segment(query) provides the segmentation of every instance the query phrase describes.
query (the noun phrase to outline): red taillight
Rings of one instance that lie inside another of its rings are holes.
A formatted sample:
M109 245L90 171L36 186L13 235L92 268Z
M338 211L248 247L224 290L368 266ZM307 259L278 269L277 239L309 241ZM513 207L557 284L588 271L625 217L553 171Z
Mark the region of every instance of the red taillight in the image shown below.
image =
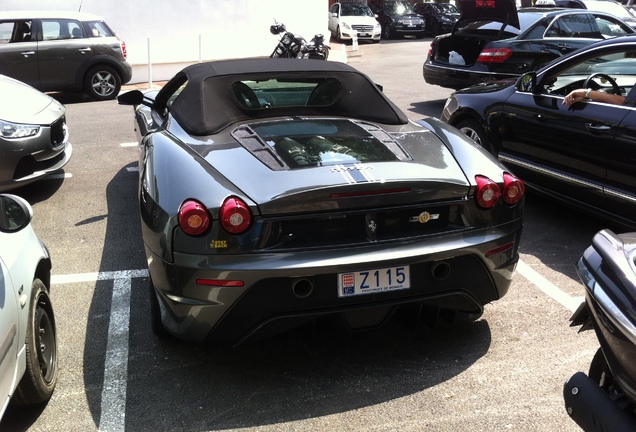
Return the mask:
M127 59L127 50L125 42L122 40L120 40L120 43L122 52L124 59Z
M512 205L518 203L523 197L525 193L525 186L523 182L512 175L513 174L505 173L504 175L503 200L508 204Z
M477 61L483 63L501 63L508 59L512 55L512 51L507 48L485 48L480 54Z
M222 225L225 230L232 234L240 234L246 231L249 227L251 223L252 217L251 213L248 207L241 199L235 197L231 197L226 199L220 209L219 216Z
M210 225L210 220L211 220L206 208L200 202L193 200L186 200L181 206L178 213L178 221L181 228L188 234L194 236L201 235L207 230Z
M475 178L477 185L476 194L475 194L477 202L479 206L486 209L491 208L496 204L501 194L499 186L493 181L486 177L477 175Z

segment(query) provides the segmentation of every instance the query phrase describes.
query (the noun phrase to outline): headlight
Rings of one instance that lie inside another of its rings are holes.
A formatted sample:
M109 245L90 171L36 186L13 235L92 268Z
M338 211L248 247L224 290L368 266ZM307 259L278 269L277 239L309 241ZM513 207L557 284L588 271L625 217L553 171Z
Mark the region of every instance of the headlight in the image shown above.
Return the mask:
M40 131L40 127L36 125L31 125L19 124L2 121L0 119L0 136L7 139L15 139L28 137L37 135Z
M402 25L403 24L403 20L402 19L398 19L396 23L399 25Z
M376 22L374 26L374 29L381 29L381 24L378 22Z
M350 30L351 28L351 26L345 22L342 22L342 26L345 28Z

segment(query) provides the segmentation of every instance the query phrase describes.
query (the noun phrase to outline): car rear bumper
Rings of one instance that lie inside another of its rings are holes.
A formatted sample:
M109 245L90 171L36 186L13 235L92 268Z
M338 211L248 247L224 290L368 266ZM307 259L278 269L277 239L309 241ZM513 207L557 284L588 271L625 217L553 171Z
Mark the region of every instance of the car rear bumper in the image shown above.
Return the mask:
M495 228L466 232L424 242L329 251L223 256L201 256L174 254L174 263L166 263L148 250L150 275L158 295L164 327L178 337L189 341L235 344L272 335L289 328L329 315L342 317L352 330L381 325L401 306L424 304L446 309L454 309L469 312L481 312L485 304L500 298L507 292L518 260L517 248L521 232L521 220ZM408 266L410 270L410 288L406 289L345 297L338 297L338 273ZM244 285L240 287L225 287L202 285L201 280L241 280Z

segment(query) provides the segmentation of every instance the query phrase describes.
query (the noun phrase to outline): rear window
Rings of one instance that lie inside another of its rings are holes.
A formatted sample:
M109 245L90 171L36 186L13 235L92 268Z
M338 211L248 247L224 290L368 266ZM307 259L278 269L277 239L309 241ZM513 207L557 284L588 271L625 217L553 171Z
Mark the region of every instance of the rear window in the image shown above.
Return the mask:
M406 158L404 150L385 133L369 124L353 122L348 120L306 120L269 122L249 125L252 129L286 165L293 169L298 168L369 162L377 162L394 161Z
M84 24L88 31L89 37L110 37L115 36L111 29L107 26L105 22L101 21L85 21Z
M237 102L244 108L251 109L284 107L305 106L329 106L337 101L342 85L336 78L323 78L325 79L299 80L282 80L272 79L261 81L239 81L232 84L232 90Z

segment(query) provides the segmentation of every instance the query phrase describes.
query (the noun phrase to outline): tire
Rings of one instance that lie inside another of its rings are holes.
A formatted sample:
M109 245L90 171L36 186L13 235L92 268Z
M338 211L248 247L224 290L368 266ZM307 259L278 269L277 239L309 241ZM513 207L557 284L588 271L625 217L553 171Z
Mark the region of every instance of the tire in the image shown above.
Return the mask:
M117 72L111 67L103 65L91 68L84 77L84 91L88 94L90 98L98 101L111 100L117 96L121 89L121 78Z
M58 379L57 342L54 316L48 290L41 280L35 278L33 282L29 307L29 319L26 337L26 370L14 394L13 399L18 405L29 405L45 403L51 398Z
M472 119L466 119L457 123L455 127L474 141L479 145L489 152L495 156L497 156L491 143L488 137L483 128L476 120Z
M391 39L393 35L389 24L385 24L382 29L382 38L387 40Z
M161 311L156 291L151 280L149 283L150 317L151 328L154 334L158 337L162 339L168 339L172 338L172 336L165 327L162 322L161 317Z
M613 380L613 378L601 349L599 348L595 354L589 368L588 377L597 383L599 386L607 391Z

